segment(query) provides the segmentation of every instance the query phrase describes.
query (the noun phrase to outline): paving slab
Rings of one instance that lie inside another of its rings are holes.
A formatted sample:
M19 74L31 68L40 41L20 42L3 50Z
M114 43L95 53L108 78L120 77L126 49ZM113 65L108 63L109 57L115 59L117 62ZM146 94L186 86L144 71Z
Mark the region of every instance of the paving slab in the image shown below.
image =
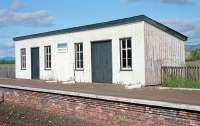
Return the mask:
M44 89L55 90L66 91L83 93L100 95L109 96L138 99L158 101L167 102L179 104L184 104L195 105L200 106L200 91L198 90L175 90L167 89L163 90L155 87L147 87L136 89L127 89L123 86L122 85L110 84L95 84L85 83L67 84L63 84L58 82L48 83L44 82L46 81L38 80L34 80L14 79L0 79L0 84L3 85L9 85L25 87L38 88Z

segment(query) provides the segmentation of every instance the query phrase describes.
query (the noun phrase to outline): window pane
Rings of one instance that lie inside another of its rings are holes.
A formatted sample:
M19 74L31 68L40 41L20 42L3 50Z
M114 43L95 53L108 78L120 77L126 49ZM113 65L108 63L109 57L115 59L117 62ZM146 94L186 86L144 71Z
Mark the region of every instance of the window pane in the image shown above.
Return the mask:
M78 53L79 49L79 44L76 44L76 50Z
M45 66L45 68L48 68L48 64L46 59Z
M122 50L122 58L126 58L126 50Z
M127 42L127 48L131 48L131 39L128 39Z
M49 55L49 68L51 68L51 55Z
M75 68L77 68L78 62L76 59L75 64Z
M24 50L22 48L21 50L21 54L23 57L24 53Z
M132 59L128 59L128 68L131 68L132 66Z
M25 69L26 67L26 49L24 48L20 50L21 56L21 69Z
M23 63L24 65L23 55L21 58L21 68L24 68L24 66Z
M83 44L81 42L80 47L80 51L83 51Z
M77 61L77 68L80 68L80 61Z
M44 49L44 58L45 64L45 68L51 68L51 46L45 46Z
M125 49L126 47L126 41L124 39L120 42L122 42L122 49Z
M80 53L80 60L83 61L83 53Z
M24 56L24 68L26 68L26 56Z
M131 38L124 38L126 39L121 39L121 61L122 59L121 63L121 67L124 68L132 68L132 45Z
M48 49L49 48L45 47L45 52L47 56L48 53Z
M47 45L47 56L49 53L49 47Z
M49 68L49 58L47 54L46 58L47 64L47 68Z
M80 61L80 68L83 68L83 61Z
M51 52L51 46L49 46L49 55Z
M76 68L83 68L83 43L76 43L75 46L76 50L75 48L75 56Z
M132 58L132 50L130 49L126 51L128 51L128 58Z
M76 56L77 59L75 60L80 60L80 57L78 52L77 54L77 58Z
M49 68L51 68L51 60L49 63Z
M122 59L122 67L125 68L126 68L126 59Z

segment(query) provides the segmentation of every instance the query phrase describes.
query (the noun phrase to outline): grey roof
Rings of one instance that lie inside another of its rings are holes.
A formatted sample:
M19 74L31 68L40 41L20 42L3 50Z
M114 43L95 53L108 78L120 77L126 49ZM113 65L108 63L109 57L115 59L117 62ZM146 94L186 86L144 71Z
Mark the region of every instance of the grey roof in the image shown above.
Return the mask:
M93 24L89 25L82 26L70 28L58 30L46 32L35 34L23 36L13 38L14 41L18 41L28 39L41 37L53 35L76 32L89 30L101 28L114 26L126 24L137 22L144 21L166 32L184 41L187 41L188 37L166 26L144 15L138 15L140 16L136 16L128 18L120 19L106 22Z

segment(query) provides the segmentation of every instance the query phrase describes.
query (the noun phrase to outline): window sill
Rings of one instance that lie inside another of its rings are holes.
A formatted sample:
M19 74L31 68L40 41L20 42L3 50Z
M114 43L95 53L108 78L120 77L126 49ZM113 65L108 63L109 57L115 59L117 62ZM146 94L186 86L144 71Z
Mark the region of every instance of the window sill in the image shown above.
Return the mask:
M131 68L121 68L120 71L133 71L133 69Z
M78 69L75 69L75 71L84 71L84 69L80 69L82 68Z
M49 71L53 70L50 68L45 68L44 70Z
M23 68L20 69L22 70L26 70L26 68L21 69Z

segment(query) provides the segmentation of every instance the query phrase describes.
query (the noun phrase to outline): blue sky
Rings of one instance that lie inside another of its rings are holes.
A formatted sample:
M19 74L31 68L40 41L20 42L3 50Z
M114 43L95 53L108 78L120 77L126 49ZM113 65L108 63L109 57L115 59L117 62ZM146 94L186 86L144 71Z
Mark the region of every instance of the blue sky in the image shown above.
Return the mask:
M59 29L88 24L117 19L139 15L143 14L148 16L190 37L189 38L188 44L200 44L200 0L0 0L0 57L7 56L14 56L14 43L12 40L13 37L35 33L42 32Z

